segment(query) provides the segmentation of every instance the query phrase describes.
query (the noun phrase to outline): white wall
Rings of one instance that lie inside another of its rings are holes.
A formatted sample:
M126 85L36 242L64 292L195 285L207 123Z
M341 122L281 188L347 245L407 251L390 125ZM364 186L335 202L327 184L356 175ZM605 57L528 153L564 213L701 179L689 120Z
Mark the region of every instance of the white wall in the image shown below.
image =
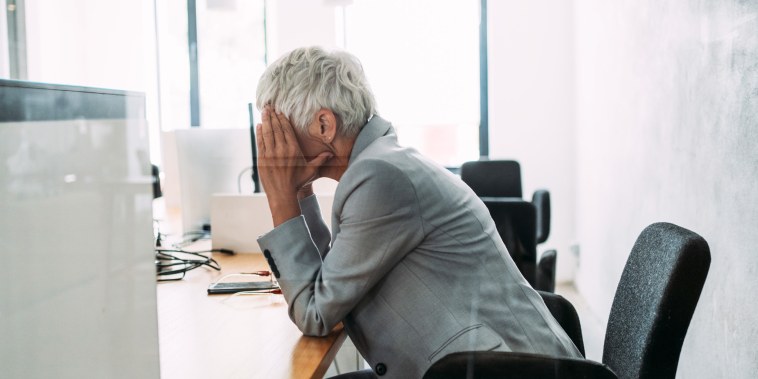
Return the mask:
M550 239L538 247L540 253L550 248L558 249L558 281L572 280L575 263L569 247L575 242L574 214L575 190L574 94L573 17L572 1L552 0L520 1L488 1L489 106L490 154L491 159L515 159L521 163L524 197L530 199L535 189L544 188L551 192L552 220Z
M513 158L521 161L525 195L540 187L550 189L554 205L552 238L543 246L559 248L559 279L570 279L572 261L568 246L577 241L581 249L577 285L594 312L605 322L621 272L636 237L645 226L656 221L670 221L698 232L710 243L713 259L709 277L686 339L679 365L679 377L748 378L758 372L758 355L752 344L758 337L754 320L758 307L753 295L758 289L758 195L758 5L754 2L688 2L576 0L572 2L543 0L531 2L489 1L490 151L492 158Z
M579 0L575 1L577 96L577 233L581 246L581 263L577 285L597 314L606 319L623 266L637 235L648 224L659 221L673 222L701 234L711 246L712 262L709 276L686 338L679 365L678 378L753 378L758 370L756 315L758 311L758 141L758 4L754 2L714 1L627 1Z

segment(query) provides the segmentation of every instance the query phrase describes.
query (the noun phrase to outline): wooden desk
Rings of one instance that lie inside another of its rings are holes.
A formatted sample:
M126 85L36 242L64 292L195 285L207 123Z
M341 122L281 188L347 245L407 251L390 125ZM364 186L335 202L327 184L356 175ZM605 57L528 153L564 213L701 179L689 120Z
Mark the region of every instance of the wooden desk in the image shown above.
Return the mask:
M157 286L161 377L165 379L214 378L322 378L347 335L339 325L328 337L320 338L303 336L287 315L287 305L281 295L249 296L207 295L207 286L225 274L269 269L261 254L239 254L232 256L213 254L223 269L220 273L200 267L188 273L184 280L173 282L160 282Z

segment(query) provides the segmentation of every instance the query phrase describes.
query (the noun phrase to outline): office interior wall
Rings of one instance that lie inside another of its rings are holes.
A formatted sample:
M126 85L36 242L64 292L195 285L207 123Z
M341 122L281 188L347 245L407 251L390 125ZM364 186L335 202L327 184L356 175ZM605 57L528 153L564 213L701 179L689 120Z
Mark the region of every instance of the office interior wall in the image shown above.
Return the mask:
M758 337L756 293L758 289L758 116L758 3L754 1L627 1L577 0L575 9L577 88L577 232L581 245L581 262L577 285L595 312L606 320L622 269L636 237L645 226L656 221L668 221L695 231L708 241L713 257L710 272L684 344L678 371L679 378L752 378L758 370L758 353L754 345Z
M574 216L575 210L575 147L574 134L573 1L539 0L535 1L488 1L489 103L490 159L515 159L521 163L524 196L530 200L534 189L544 188L550 190L552 206L552 228L549 240L538 247L539 253L554 247L558 252L557 281L572 281L576 262L570 248L575 240Z

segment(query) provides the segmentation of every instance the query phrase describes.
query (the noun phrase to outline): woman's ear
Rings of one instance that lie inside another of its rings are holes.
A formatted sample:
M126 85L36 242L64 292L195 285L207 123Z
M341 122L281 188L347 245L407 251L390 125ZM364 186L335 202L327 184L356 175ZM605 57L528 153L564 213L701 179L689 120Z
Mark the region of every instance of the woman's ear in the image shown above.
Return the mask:
M326 108L322 108L322 109L318 111L316 117L318 128L318 138L323 142L327 144L331 144L337 135L337 119L335 115L331 110Z

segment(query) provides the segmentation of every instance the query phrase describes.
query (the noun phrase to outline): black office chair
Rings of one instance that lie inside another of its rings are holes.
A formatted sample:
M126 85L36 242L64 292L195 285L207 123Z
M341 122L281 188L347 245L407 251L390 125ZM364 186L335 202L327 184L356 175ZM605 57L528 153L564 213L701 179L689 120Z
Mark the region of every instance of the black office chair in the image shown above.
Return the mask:
M683 342L707 275L711 258L707 242L695 233L670 223L657 223L649 226L639 236L628 259L615 295L606 332L602 364L588 360L549 357L544 355L499 352L465 352L448 355L432 365L425 375L424 379L455 378L477 379L502 378L575 378L674 379Z
M555 288L556 265L557 255L556 250L552 249L543 253L539 260L536 272L535 287L536 289L549 292L554 292Z
M522 353L510 353L484 351L480 352L461 352L449 354L432 365L424 375L423 379L560 379L619 379L606 365L591 360L568 358L556 358L542 355Z
M520 165L517 161L507 160L483 160L466 162L461 167L461 179L471 187L478 196L483 197L503 197L522 198L522 190Z
M660 379L674 378L683 342L707 276L711 260L709 247L706 241L696 233L670 223L656 223L646 228L638 238L628 259L615 295L610 314L604 343L603 362L613 369L619 378Z
M542 298L551 314L555 318L583 356L585 356L585 351L580 320L577 312L572 304L568 300L561 296L553 293L542 291L537 291Z
M520 164L516 161L510 160L482 160L466 162L461 166L461 179L470 186L479 197L508 198L523 198L522 189ZM549 236L550 228L550 195L548 190L538 189L533 194L531 203L537 208L536 219L536 238L537 244L545 242Z
M550 234L550 196L547 190L536 190L530 203L522 198L520 163L510 160L493 160L491 161L473 161L464 163L461 168L461 178L482 200L488 208L497 228L498 232L517 266L529 283L538 290L554 292L555 278L556 252L552 250L550 254L545 253L538 263L537 256L537 244L545 242Z

